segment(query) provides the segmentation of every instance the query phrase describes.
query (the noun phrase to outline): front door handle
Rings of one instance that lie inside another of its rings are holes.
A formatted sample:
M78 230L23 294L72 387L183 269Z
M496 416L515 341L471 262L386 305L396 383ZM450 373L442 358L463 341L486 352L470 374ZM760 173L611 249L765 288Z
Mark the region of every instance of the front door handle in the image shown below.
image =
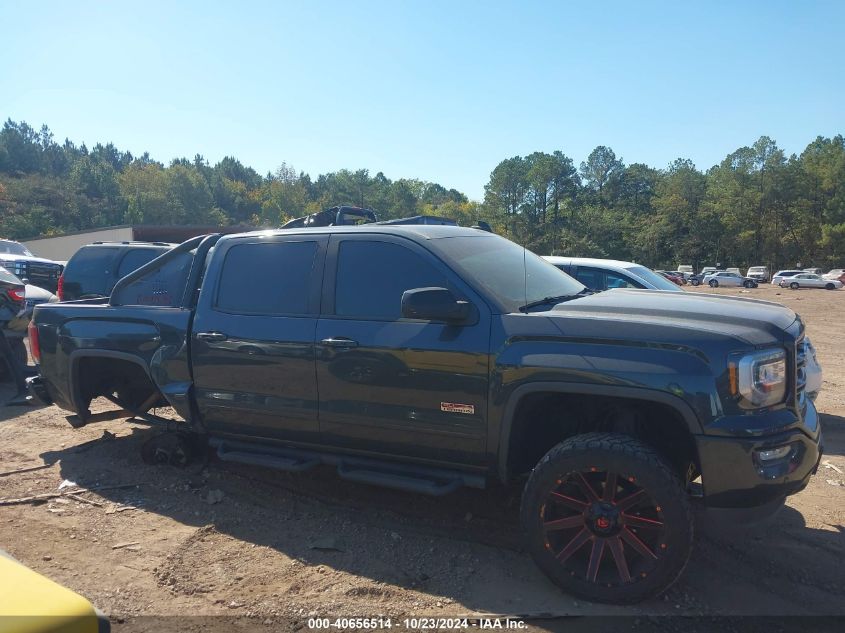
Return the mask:
M358 342L348 338L342 337L330 337L322 340L321 344L328 347L337 348L354 348L358 346Z
M228 336L225 334L220 332L200 332L195 335L197 339L208 342L219 342L227 340Z

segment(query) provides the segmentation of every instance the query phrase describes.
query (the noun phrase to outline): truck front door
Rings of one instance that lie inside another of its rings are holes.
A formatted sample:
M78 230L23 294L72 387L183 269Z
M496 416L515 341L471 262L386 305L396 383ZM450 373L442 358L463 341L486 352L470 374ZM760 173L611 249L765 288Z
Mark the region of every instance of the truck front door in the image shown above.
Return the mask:
M212 433L304 442L318 441L318 411L314 342L327 235L292 235L278 236L250 236L220 240L210 263L200 296L192 331L191 351L196 399L202 419Z
M397 236L334 234L330 241L321 317L317 326L317 374L320 402L320 429L323 443L347 449L404 456L440 462L482 463L485 457L490 323L490 310L462 281L437 258L417 244ZM477 306L477 317L472 323L460 325L405 319L401 316L401 297L406 290L425 287L446 287Z

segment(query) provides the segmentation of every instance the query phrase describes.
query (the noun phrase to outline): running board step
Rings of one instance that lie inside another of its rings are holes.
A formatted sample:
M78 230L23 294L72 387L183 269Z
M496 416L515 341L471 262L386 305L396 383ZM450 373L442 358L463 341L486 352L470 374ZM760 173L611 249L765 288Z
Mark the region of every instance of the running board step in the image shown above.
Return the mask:
M316 459L309 459L269 452L254 452L246 450L231 449L224 443L218 446L217 453L218 457L224 461L267 467L290 472L302 472L318 465L320 461Z
M457 478L439 481L409 474L402 474L394 472L376 470L371 467L352 465L342 463L338 464L338 475L343 479L354 482L374 485L435 496L441 496L453 492L465 484L462 478Z
M484 489L487 481L482 475L418 464L390 462L364 457L357 457L336 453L312 451L289 447L263 445L258 443L212 437L208 443L216 449L218 457L223 461L241 463L300 473L321 464L336 466L339 477L352 482L374 485L434 496L440 496L453 492L463 486Z

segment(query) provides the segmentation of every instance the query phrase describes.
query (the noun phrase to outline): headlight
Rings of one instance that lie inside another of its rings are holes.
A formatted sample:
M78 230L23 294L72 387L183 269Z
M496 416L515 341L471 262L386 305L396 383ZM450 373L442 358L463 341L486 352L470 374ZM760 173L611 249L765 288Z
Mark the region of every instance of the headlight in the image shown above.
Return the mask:
M749 354L740 359L735 370L731 371L732 391L737 392L753 407L763 407L777 404L783 401L786 391L786 356L784 350L766 350Z

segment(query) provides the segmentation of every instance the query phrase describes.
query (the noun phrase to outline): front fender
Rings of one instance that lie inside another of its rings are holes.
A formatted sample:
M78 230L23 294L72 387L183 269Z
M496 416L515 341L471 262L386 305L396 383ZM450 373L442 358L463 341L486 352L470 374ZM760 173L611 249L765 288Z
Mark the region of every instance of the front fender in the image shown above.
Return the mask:
M557 382L537 382L522 385L514 389L504 408L496 442L499 447L497 465L498 476L503 483L510 479L508 464L512 425L519 404L525 396L537 393L577 394L592 397L622 398L647 402L655 402L668 406L678 413L685 423L690 433L694 435L701 433L701 423L690 406L681 398L673 394L650 389L623 386Z

